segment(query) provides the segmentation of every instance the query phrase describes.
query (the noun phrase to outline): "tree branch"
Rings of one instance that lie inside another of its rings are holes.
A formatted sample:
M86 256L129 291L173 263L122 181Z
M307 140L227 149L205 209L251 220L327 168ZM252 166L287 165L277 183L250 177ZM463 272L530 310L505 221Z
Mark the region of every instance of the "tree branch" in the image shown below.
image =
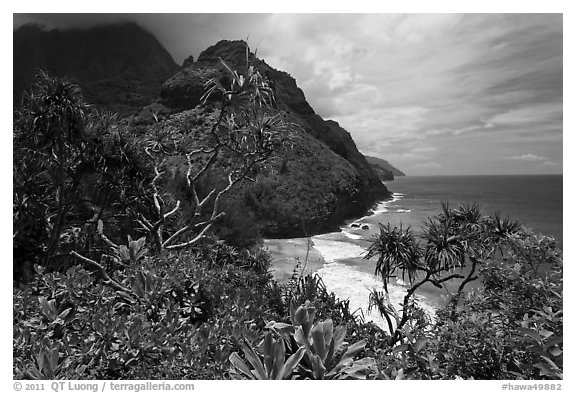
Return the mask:
M96 268L103 277L104 278L103 283L110 286L117 291L124 292L136 297L133 291L119 283L110 277L107 273L102 265L91 259L86 257L79 254L75 251L71 251L71 255L76 257L86 263Z

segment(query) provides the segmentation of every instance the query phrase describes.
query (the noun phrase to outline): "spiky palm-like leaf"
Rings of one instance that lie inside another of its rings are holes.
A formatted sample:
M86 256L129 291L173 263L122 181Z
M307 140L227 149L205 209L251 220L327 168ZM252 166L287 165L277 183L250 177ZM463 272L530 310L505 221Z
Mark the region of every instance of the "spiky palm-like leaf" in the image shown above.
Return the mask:
M513 220L508 217L502 219L500 212L496 212L488 218L488 229L491 237L494 242L499 242L515 235L521 230L520 225L517 221Z
M53 77L44 72L40 72L35 85L30 93L24 95L23 102L23 110L31 117L32 123L31 132L28 138L34 138L36 148L47 149L54 148L58 154L60 150L64 150L66 145L79 136L82 130L84 115L88 107L82 100L79 87L73 83Z
M248 64L245 74L240 74L229 66L224 60L220 59L221 63L226 70L231 81L229 86L224 86L217 78L212 78L205 83L205 92L201 98L202 102L206 102L210 96L220 93L227 102L238 108L244 108L254 106L260 107L265 106L272 106L274 102L274 95L271 87L262 75L252 66Z
M454 226L450 220L444 222L431 220L426 223L423 236L426 241L424 256L425 263L428 270L434 272L447 271L459 267L463 267L465 263L466 248L466 240L459 232L454 230Z
M472 204L461 205L452 210L452 216L454 221L456 225L461 226L477 226L481 224L483 216L477 202Z
M369 259L375 256L378 256L375 269L375 274L380 276L383 281L385 291L388 292L388 283L390 278L397 269L401 270L403 280L407 274L410 281L413 282L416 276L417 271L422 269L419 264L420 254L420 250L416 242L412 231L410 227L403 229L402 226L391 228L389 223L385 226L380 223L380 233L376 234L363 259Z

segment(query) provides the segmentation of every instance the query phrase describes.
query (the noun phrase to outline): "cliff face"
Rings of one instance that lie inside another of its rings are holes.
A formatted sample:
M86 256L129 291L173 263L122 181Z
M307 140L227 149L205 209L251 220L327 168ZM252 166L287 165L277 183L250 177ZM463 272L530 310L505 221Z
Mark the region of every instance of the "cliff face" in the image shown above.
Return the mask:
M14 103L18 103L23 91L29 87L39 69L59 77L67 77L79 85L88 101L101 107L112 109L123 114L134 113L157 98L162 83L179 69L171 56L156 39L152 34L132 23L95 27L88 30L45 31L38 26L26 25L14 32L14 80L13 95Z
M245 69L247 61L271 81L279 109L285 112L296 127L288 131L296 136L293 149L286 149L272 161L281 163L283 170L281 174L262 175L254 189L276 209L257 210L261 221L265 223L264 233L273 236L303 235L335 228L343 219L363 214L373 203L390 195L372 167L358 150L349 133L336 122L323 119L315 113L294 79L288 74L273 68L247 51L246 43L242 41L221 41L200 54L196 62L187 62L187 66L170 78L162 87L161 95L163 104L175 110L186 110L198 106L205 81L212 77L226 78L226 72L220 62L220 58L233 68L239 70Z
M242 69L246 67L247 59L263 75L271 80L279 107L292 114L296 121L309 134L329 147L332 151L352 165L356 171L360 182L359 194L355 195L353 206L348 206L355 214L359 214L377 200L389 195L388 191L379 179L373 168L358 150L349 133L336 122L331 120L325 120L315 113L313 109L306 100L304 93L297 85L295 79L285 72L277 70L271 67L262 60L255 57L253 53L247 53L245 41L221 41L200 54L196 63L190 65L179 72L167 81L162 87L162 96L165 104L183 108L192 108L198 104L197 98L202 85L187 76L194 75L210 76L213 70L224 71L219 65L220 58L236 69ZM187 100L183 101L178 100L181 91L186 91Z
M393 166L387 161L383 159L369 156L365 156L366 160L374 167L379 176L383 180L394 180L394 176L398 176L401 177L406 175L401 171Z
M204 83L211 78L227 78L224 68L219 62L220 58L239 71L246 68L246 59L271 81L277 100L278 108L291 125L286 132L291 144L275 154L254 183L247 184L240 189L228 204L241 222L254 216L254 224L260 227L264 235L284 237L308 235L337 228L344 219L361 215L377 201L390 195L372 168L357 149L349 133L333 121L326 121L316 114L293 78L287 73L274 69L247 51L244 41L222 41L204 51L195 62L190 56L181 69L174 63L171 57L151 34L133 24L100 27L84 31L43 31L37 27L25 26L14 33L14 98L16 103L23 91L27 89L39 68L57 76L66 76L79 84L88 102L112 109L127 117L136 127L145 127L152 133L157 127L173 130L181 135L195 135L202 132L202 127L208 127L215 116L212 109L199 105L205 87ZM216 169L214 177L221 176Z

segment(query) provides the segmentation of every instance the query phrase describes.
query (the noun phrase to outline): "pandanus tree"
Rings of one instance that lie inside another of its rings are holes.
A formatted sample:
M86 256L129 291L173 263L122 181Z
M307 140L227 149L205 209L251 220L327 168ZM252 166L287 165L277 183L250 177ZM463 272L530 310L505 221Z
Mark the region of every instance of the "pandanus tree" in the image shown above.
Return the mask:
M204 240L225 213L222 207L222 200L244 181L253 181L258 169L279 147L286 124L275 107L273 92L267 80L249 63L242 74L221 61L225 77L208 80L202 102L206 109L217 114L209 129L188 145L180 146L180 152L169 132L157 132L145 141L144 151L151 161L154 175L149 188L149 209L132 213L150 245L151 250L160 254L192 247ZM186 173L184 178L187 201L179 199L166 185L173 160L178 155L186 160ZM129 241L128 247L114 243L105 236L103 225L99 224L98 229L100 236L110 248L108 259L116 260L120 249L135 255L144 249L144 241ZM106 273L104 265L73 251L74 256L100 271L106 282L115 288L130 293L122 288L122 284ZM215 168L225 170L225 179L213 186L206 187L206 180L214 176ZM182 208L187 203L187 212Z
M55 255L60 237L67 223L65 219L75 206L75 193L81 173L80 168L83 145L83 130L88 106L82 99L78 86L70 82L58 79L41 72L30 92L24 94L19 110L15 111L13 132L14 144L14 247L24 250L32 248L39 251L40 257L33 258L37 262L47 264ZM31 232L37 233L32 237Z
M402 330L410 318L410 310L416 291L427 282L441 289L448 280L462 279L451 301L452 315L455 319L456 306L467 284L477 279L478 264L486 260L494 253L496 246L512 235L518 226L511 221L502 219L497 214L491 217L483 217L477 204L450 209L447 204L443 204L441 213L426 222L419 235L421 242L417 240L412 228L393 227L381 224L379 233L375 235L364 257L366 259L377 257L374 274L382 278L385 294L373 291L370 298L372 305L376 305L388 324L391 334L390 344L393 345L402 339ZM398 270L405 280L407 276L410 285L403 300L401 317L395 314L393 306L387 303L388 283ZM468 273L464 275L464 268L469 266ZM392 319L397 319L395 328Z
M203 103L216 99L218 115L207 134L197 146L186 152L187 169L185 179L188 194L192 196L192 212L181 227L168 234L166 228L170 218L181 210L181 201L168 198L163 194L160 184L165 174L165 149L160 143L152 143L145 151L153 159L155 176L151 184L154 215L139 214L137 220L142 228L149 236L158 250L176 250L192 246L202 240L215 224L225 213L221 206L223 198L244 181L254 181L253 177L257 172L257 168L269 158L282 142L282 132L286 127L284 120L274 107L275 103L273 92L267 80L252 66L248 63L243 73L234 70L221 59L225 75L222 79L214 78L207 81L206 90L202 98ZM227 178L222 187L201 187L202 179L208 176L218 160L226 160Z

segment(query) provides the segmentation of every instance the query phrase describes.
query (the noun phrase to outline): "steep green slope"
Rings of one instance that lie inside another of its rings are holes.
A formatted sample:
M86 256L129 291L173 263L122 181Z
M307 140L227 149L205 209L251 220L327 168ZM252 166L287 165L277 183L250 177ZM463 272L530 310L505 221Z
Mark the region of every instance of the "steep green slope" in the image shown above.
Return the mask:
M392 178L388 180L393 180L393 176L406 176L403 172L393 166L387 161L383 159L369 156L365 156L366 160L378 171L381 178L387 175L386 171L391 174Z
M40 69L59 77L67 77L80 85L87 100L102 107L110 108L123 114L137 112L141 107L154 101L159 93L161 84L180 68L152 34L133 23L123 24L100 26L85 30L54 30L46 31L36 25L25 25L14 32L14 81L13 94L14 102L19 102L23 91L29 88L35 75Z
M274 69L250 53L246 54L246 44L242 41L222 41L202 52L195 63L188 62L188 66L166 81L161 90L162 104L174 111L198 107L205 82L210 78L226 79L226 70L220 63L220 58L235 69L246 69L246 58L264 75L270 80L276 96L278 109L289 119L292 147L283 149L272 161L273 170L261 176L256 184L247 188L249 204L264 225L264 233L270 236L302 235L335 228L337 223L346 218L363 214L375 201L388 197L389 193L365 158L357 149L349 133L333 121L323 119L314 112L295 80L286 73ZM258 207L264 203L267 207Z
M43 69L56 76L67 77L79 84L87 101L101 108L111 109L121 115L136 135L156 135L169 128L189 147L199 142L193 139L214 121L214 108L209 104L202 107L200 100L205 88L204 83L211 78L219 78L224 83L228 82L225 69L220 63L220 58L239 71L246 69L246 43L242 41L221 41L200 54L196 63L188 58L183 69L177 66L168 53L150 33L133 23L95 27L89 30L45 31L36 26L25 26L14 32L14 99L16 103L37 71ZM290 142L274 155L258 174L255 183L245 185L227 202L229 227L251 227L267 236L297 236L335 229L346 218L361 215L377 201L390 195L372 168L357 149L349 133L333 121L326 121L316 114L291 75L272 68L249 52L248 59L270 82L277 100L277 108L289 124L285 135ZM225 173L213 172L213 181L218 182ZM182 160L172 159L175 169Z

